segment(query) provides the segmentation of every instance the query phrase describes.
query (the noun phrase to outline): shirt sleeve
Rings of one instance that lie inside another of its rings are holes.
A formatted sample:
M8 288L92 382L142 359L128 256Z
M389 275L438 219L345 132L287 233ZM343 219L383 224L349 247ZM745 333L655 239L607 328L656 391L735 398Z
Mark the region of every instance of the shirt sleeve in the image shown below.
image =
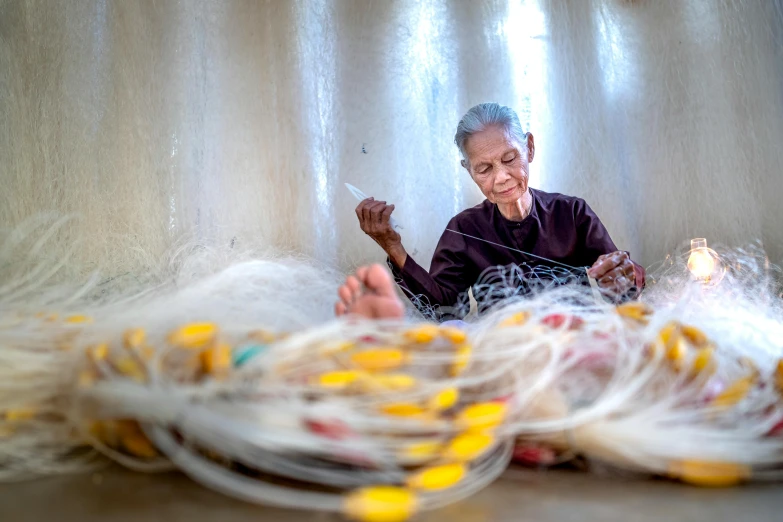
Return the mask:
M444 232L435 250L429 273L408 254L403 267L397 267L390 259L386 259L398 284L417 308L423 313L439 320L444 319L444 308L455 307L449 316L462 317L468 310L460 310L467 301L467 291L472 282L470 264L467 257L463 236ZM450 223L448 228L454 228L454 224Z
M588 266L592 265L601 255L617 251L617 248L613 242L607 230L598 217L585 201L578 200L577 206L575 210L575 216L579 238L578 242L583 250L586 262Z

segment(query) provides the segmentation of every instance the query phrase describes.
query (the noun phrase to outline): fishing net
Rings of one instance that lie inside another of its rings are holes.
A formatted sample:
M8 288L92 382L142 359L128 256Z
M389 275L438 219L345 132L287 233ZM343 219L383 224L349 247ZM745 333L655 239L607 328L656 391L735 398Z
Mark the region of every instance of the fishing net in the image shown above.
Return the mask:
M504 269L483 279L478 286L503 301L461 328L408 319L366 321L357 317L329 318L339 277L299 258L237 262L213 272L216 256L195 248L168 269L180 275L149 286L128 288L121 299L101 296L99 278L75 291L37 278L58 272L56 261L43 261L3 285L0 338L0 477L9 480L80 471L112 461L142 471L178 469L206 486L238 498L274 506L342 513L360 520L399 520L464 499L497 479L514 456L551 455L538 465L580 457L590 468L669 477L700 485L730 485L745 481L780 479L783 456L781 340L783 336L777 269L769 265L757 247L740 251L720 250L722 275L718 285L692 278L684 256L672 256L653 271L642 299L617 306L598 298L572 274ZM4 259L24 260L42 245L7 238Z

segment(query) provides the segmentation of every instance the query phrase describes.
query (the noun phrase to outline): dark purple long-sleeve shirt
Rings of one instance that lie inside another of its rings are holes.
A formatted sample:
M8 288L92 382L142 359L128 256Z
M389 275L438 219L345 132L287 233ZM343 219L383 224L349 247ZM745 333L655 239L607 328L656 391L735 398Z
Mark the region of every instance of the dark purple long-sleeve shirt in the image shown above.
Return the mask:
M460 213L449 221L447 228L574 267L591 267L600 255L618 251L607 230L585 201L579 198L530 189L534 201L529 214L522 222L511 221L503 217L496 205L486 200L482 203ZM556 264L548 263L512 250L460 235L446 230L441 237L433 256L429 273L409 255L401 268L387 261L398 283L417 306L428 310L453 307L461 302L460 311L448 313L458 317L466 313L467 291L472 286L474 295L481 290L477 284L491 273L493 267L521 266L520 271L540 273L542 267L555 269L559 276L570 271ZM644 269L635 264L636 286L641 289L644 285ZM577 272L584 278L584 270L571 272ZM486 299L482 304L488 306Z

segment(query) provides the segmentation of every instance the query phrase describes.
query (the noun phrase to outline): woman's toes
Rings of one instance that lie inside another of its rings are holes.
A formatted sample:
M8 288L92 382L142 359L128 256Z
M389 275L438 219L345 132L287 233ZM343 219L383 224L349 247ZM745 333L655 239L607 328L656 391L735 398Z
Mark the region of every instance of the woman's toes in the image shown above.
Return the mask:
M338 289L338 294L342 302L346 307L350 305L354 300L353 296L353 292L351 290L347 285L343 285Z
M349 276L346 280L346 285L349 289L351 293L351 301L354 301L360 297L362 293L362 284L359 279L354 276Z
M374 264L367 269L362 280L367 288L380 295L391 298L396 296L395 285L389 272L380 264Z

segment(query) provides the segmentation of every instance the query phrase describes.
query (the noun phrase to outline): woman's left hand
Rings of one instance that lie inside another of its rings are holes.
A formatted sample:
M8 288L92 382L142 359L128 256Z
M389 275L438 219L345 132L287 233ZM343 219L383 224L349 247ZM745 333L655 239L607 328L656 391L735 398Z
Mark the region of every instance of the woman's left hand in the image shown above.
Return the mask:
M628 293L632 288L636 286L636 279L634 265L629 256L626 252L617 251L612 253L606 254L599 257L592 267L588 269L588 275L595 278L600 288L611 297L618 298Z

